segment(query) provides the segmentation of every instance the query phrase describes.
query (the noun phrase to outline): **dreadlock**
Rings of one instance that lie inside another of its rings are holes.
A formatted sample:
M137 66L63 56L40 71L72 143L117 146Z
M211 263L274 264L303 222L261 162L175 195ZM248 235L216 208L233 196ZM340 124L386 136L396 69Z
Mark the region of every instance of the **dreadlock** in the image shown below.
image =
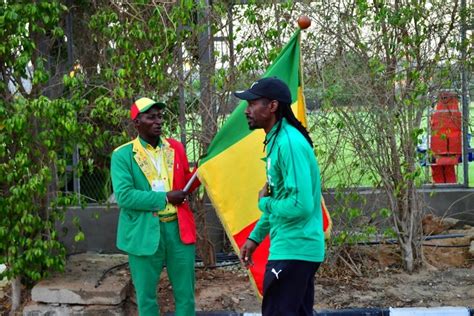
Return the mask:
M312 140L308 132L304 126L302 124L295 116L292 110L291 109L290 104L280 104L283 106L279 106L277 112L278 118L280 122L280 127L281 125L281 120L283 117L287 119L287 121L299 131L305 138L313 149L314 146Z
M305 138L313 149L314 146L312 140L307 130L302 124L295 116L291 108L290 104L280 102L276 113L278 122L275 124L279 124L278 125L275 132L270 139L265 139L264 145L266 146L272 138L276 137L281 129L282 123L282 118L286 118L289 124L295 127ZM269 151L269 155L273 148L274 142L273 142L272 146Z

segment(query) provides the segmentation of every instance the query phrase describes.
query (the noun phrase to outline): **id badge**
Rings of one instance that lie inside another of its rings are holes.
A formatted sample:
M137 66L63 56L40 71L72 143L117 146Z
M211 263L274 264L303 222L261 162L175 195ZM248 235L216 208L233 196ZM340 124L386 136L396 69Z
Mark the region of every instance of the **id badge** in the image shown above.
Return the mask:
M163 180L153 180L152 183L152 191L159 192L165 192L165 185Z

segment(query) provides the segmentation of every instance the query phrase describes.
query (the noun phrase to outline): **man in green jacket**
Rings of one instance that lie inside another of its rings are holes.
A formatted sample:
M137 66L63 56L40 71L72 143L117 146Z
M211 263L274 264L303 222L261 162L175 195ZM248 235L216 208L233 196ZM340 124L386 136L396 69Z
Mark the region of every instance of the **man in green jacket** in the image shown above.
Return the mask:
M321 187L319 167L313 149L313 143L307 131L295 117L291 109L292 98L288 86L282 81L276 78L264 78L254 83L248 90L235 92L235 96L248 102L245 113L250 129L263 128L265 132L266 168L267 181L260 192L258 205L262 215L246 242L242 247L240 257L246 267L252 264L252 255L260 242L269 234L270 238L269 258L264 277L262 312L263 316L272 316L313 315L315 273L324 259L325 251L321 202Z
M194 287L195 281L194 269L196 232L194 218L186 198L188 193L182 190L192 176L183 145L178 141L161 137L163 118L163 109L166 105L147 98L141 98L133 103L130 114L138 133L138 137L114 150L111 161L111 175L115 197L120 208L117 236L117 247L128 253L130 270L136 293L139 316L159 316L159 308L157 303L156 288L164 264L166 265L174 296L177 316L189 316L195 315ZM200 184L196 180L190 191Z

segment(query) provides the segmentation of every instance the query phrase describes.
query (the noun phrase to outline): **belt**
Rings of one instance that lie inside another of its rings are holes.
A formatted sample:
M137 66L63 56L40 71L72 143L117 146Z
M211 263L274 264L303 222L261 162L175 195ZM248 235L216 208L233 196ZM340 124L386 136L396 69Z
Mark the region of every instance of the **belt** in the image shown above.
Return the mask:
M173 221L177 219L177 214L174 214L170 216L160 216L159 219L161 222L169 222Z

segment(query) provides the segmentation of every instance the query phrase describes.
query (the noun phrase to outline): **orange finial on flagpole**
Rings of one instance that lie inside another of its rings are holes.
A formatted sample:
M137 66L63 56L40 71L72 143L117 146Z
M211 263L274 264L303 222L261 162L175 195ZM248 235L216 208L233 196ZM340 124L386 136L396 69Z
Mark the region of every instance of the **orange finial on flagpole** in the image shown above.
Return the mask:
M306 29L311 25L311 21L308 16L303 15L299 17L297 21L298 25L301 29Z

